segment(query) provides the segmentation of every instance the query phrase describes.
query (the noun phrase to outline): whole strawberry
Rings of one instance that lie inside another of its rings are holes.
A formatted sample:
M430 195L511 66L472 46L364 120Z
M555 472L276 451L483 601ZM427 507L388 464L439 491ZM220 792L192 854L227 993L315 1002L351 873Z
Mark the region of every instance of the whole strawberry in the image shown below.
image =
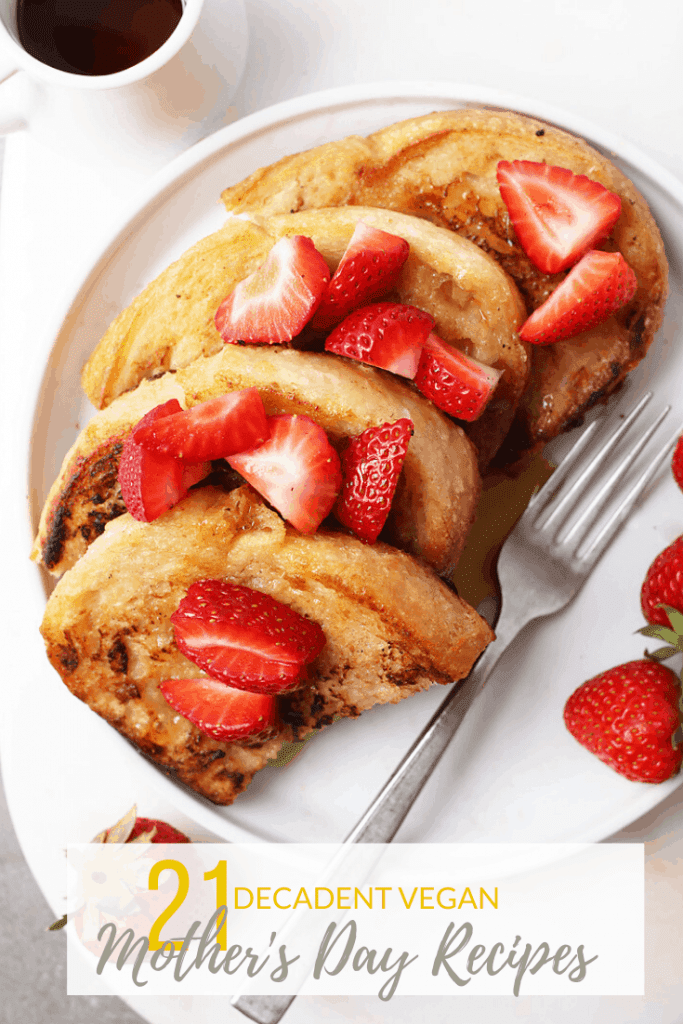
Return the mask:
M679 771L683 757L683 749L673 746L673 736L680 724L679 704L680 686L676 676L669 668L650 660L638 660L608 670L581 685L569 698L564 709L564 721L569 731L587 749L610 767L630 780L651 783L662 783Z
M190 843L189 838L172 826L161 820L138 817L129 837L125 842L146 842L158 844L177 843Z
M683 490L683 434L678 440L673 454L671 467L674 478L679 487Z
M644 615L648 622L669 627L669 620L664 609L656 606L663 604L683 612L683 536L678 538L658 555L648 569L641 591L641 607Z
M150 819L138 816L135 804L116 824L100 832L91 842L98 843L187 843L192 842L189 838L169 824L157 819Z

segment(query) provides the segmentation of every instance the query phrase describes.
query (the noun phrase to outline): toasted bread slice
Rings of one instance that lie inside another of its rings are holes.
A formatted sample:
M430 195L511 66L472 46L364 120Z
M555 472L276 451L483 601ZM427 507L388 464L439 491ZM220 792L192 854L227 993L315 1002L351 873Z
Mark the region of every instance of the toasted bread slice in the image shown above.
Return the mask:
M407 417L413 421L414 429L384 536L396 545L422 557L439 572L449 573L457 562L472 521L480 491L476 452L460 428L405 382L391 374L338 356L274 347L226 345L213 357L200 359L176 373L169 373L155 381L145 381L134 391L120 397L88 423L67 455L43 511L33 557L42 559L48 570L59 575L75 562L109 521L125 511L117 482L118 461L125 439L146 411L175 397L187 408L223 393L257 386L268 414L301 412L323 425L333 444L342 449L346 439L369 427Z
M355 136L294 155L258 172L222 193L228 212L267 215L333 205L377 206L415 215L457 232L490 253L518 284L530 312L544 301L563 275L549 276L538 271L521 250L495 180L498 161L522 159L562 166L599 182L622 198L622 216L602 248L620 250L637 275L638 289L634 299L600 327L549 347L534 347L530 385L518 411L509 452L537 446L579 421L587 409L612 392L645 354L662 320L667 291L667 265L661 236L642 195L612 163L583 140L540 121L510 112L465 109L435 113L397 123L364 139Z
M63 577L49 599L41 629L50 661L71 691L166 769L174 770L183 782L216 803L229 804L286 739L299 739L338 716L354 716L378 703L395 703L435 682L446 683L464 677L493 634L486 623L433 573L410 556L382 544L370 547L346 535L323 533L305 537L289 528L245 486L227 495L217 488L203 488L151 524L140 524L126 514L110 524L75 567ZM157 688L162 680L204 675L175 646L170 617L192 582L207 578L225 580L265 592L323 626L327 645L311 667L305 688L280 698L282 724L277 735L263 742L222 743L209 737L171 709Z
M223 229L198 243L158 278L113 322L84 369L83 386L93 404L100 408L147 377L188 365L193 359L218 352L224 345L214 326L212 317L223 298L264 260L271 247L280 237L300 234L311 238L334 272L359 220L405 238L412 248L396 289L396 300L417 306L434 315L438 335L486 364L504 371L489 407L478 422L466 428L480 451L481 465L489 464L509 428L529 374L528 348L516 335L525 315L520 295L506 274L475 245L421 220L384 210L336 208L250 221L232 218Z

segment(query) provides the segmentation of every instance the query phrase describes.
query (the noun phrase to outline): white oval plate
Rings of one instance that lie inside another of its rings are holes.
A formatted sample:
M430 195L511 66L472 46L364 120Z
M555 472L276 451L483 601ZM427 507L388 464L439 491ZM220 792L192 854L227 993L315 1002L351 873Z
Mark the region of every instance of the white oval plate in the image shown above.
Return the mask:
M637 596L644 573L654 555L682 531L683 498L665 475L624 529L576 601L564 612L527 629L502 662L400 832L401 841L593 842L608 836L654 806L679 784L678 780L657 787L628 783L587 754L566 732L561 719L564 700L579 683L607 667L642 655L643 641L632 634L642 623ZM35 407L29 487L35 524L43 499L69 445L92 411L78 387L80 368L109 323L154 276L195 241L219 227L225 218L219 200L221 189L284 155L353 133L364 134L401 119L439 109L481 105L520 110L567 128L609 153L646 196L665 237L671 264L671 289L666 322L648 358L608 410L613 417L647 387L673 405L677 423L683 421L683 398L680 394L681 355L672 347L682 307L683 190L676 180L633 147L584 122L541 105L485 90L445 84L386 84L334 90L284 103L238 122L195 147L160 174L95 261L66 313L51 351ZM445 694L440 687L395 706L380 707L353 721L340 721L313 739L287 767L264 769L231 808L216 807L167 778L107 726L58 689L57 681L46 664L38 682L45 705L61 716L71 742L58 742L51 727L37 723L43 750L66 787L69 806L83 809L112 801L121 777L138 779L140 792L150 786L186 817L226 840L339 841L346 834ZM37 602L30 619L40 618Z

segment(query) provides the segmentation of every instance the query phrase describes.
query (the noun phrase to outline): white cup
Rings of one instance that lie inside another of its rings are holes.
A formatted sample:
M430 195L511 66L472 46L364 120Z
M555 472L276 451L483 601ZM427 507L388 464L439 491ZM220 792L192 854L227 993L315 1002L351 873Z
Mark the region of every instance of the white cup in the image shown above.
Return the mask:
M64 72L38 61L20 45L16 19L16 0L0 0L0 135L28 127L36 139L78 161L96 165L125 162L130 168L155 169L226 122L229 105L245 66L248 32L243 0L184 0L184 11L173 33L154 53L136 65L113 74L93 76Z

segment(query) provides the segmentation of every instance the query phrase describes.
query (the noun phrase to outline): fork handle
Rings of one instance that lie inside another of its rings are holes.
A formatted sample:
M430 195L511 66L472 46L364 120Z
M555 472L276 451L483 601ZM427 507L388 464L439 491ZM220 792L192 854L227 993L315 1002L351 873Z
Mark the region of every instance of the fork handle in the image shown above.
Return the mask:
M526 611L515 601L504 606L496 630L496 639L489 645L465 680L454 686L348 836L344 843L387 843L391 842L463 720L469 708L501 656L517 634L535 615Z
M501 656L517 633L538 614L524 609L524 602L515 601L504 604L496 629L496 638L481 656L467 678L452 689L348 836L343 844L391 842L464 718L471 704ZM265 996L244 994L234 998L231 1004L257 1024L278 1024L297 995Z

